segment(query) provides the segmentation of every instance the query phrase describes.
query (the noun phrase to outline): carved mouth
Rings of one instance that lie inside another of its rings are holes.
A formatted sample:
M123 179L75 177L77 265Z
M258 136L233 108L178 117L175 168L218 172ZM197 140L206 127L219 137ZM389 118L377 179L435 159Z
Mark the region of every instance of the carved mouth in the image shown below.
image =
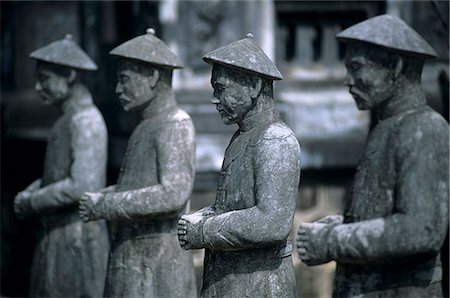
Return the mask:
M127 104L131 101L127 99L128 98L123 97L119 97L120 103L123 105Z
M355 100L361 100L363 99L359 93L351 90L350 88L349 92Z

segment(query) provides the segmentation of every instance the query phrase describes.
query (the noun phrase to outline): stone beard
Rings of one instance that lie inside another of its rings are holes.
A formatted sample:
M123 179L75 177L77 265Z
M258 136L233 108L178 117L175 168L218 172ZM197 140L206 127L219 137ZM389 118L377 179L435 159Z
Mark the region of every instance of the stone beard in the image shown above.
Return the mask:
M43 176L18 195L15 202L16 213L20 216L26 216L33 213L39 215L42 224L39 240L34 254L31 272L30 297L82 297L87 296L98 297L103 295L104 284L109 246L108 232L105 220L86 224L80 220L77 210L78 200L85 191L96 191L104 187L106 182L107 130L101 114L94 105L90 94L86 87L76 79L76 70L48 63L38 62L38 81L35 87L45 102L59 108L62 113L51 129L46 150Z
M80 204L80 216L86 221L104 218L109 220L112 238L105 289L105 297L196 297L197 293L192 254L184 250L179 246L177 238L177 221L186 210L188 199L192 191L195 172L195 130L191 119L188 114L178 108L171 85L172 68L182 66L176 57L161 40L156 37L153 30L149 29L146 34L137 37L113 49L111 54L121 57L117 74L118 78L116 92L124 110L138 112L142 119L131 135L116 185L110 187L99 193L85 193ZM157 53L148 57L138 56L146 53ZM124 58L134 54L133 59ZM169 68L166 63L172 63Z
M345 81L359 109L373 111L379 121L369 134L364 152L357 167L350 198L345 209L343 218L330 217L314 222L300 225L297 240L299 257L308 265L319 265L334 259L337 263L333 297L371 297L379 295L389 297L442 297L441 281L442 277L442 267L440 263L439 252L448 230L448 204L449 188L448 184L449 138L448 123L427 105L425 95L420 86L420 78L424 57L434 55L434 51L410 28L400 20L384 14L351 27L339 34L338 38L347 39L348 47L344 61L348 72ZM383 48L368 43L374 37L378 43L386 42ZM392 50L390 43L399 41L405 42ZM402 39L392 38L398 35L394 29L399 29Z
M297 140L293 133L280 119L273 102L272 80L214 64L211 83L215 91L211 102L215 103L225 125L237 123L239 127L226 150L219 178L215 204L193 214L183 216L179 223L180 242L184 248L206 248L205 252L202 297L238 297L242 296L261 297L273 296L280 297L296 297L295 275L291 255L292 246L288 237L291 229L300 174L300 148Z

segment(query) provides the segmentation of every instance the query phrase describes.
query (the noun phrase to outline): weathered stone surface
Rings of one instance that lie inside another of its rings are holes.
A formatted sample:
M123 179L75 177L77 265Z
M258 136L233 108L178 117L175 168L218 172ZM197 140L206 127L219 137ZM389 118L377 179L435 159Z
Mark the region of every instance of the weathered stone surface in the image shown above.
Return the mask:
M40 217L42 224L41 234L35 253L31 273L30 295L34 297L101 297L103 292L109 243L106 221L101 221L85 224L79 219L77 209L78 200L85 191L97 191L106 185L107 130L101 114L93 104L89 91L78 79L75 69L67 67L60 60L71 61L71 66L78 68L91 67L95 65L85 53L72 41L62 40L36 51L31 56L38 60L38 81L35 87L45 102L59 108L61 115L53 126L49 135L42 178L35 181L15 197L15 213L21 218L35 213ZM76 62L80 55L87 59L81 61ZM42 51L47 55L41 56Z
M425 56L421 50L426 46L417 48L406 42L399 47L395 31L386 30L377 34L385 35L383 49L369 39L350 39L345 59L348 73L345 82L359 109L374 111L379 121L369 135L364 153L357 168L350 199L347 203L343 217L327 217L313 223L300 224L297 241L299 257L308 265L318 265L333 260L337 261L337 267L333 295L337 297L370 296L434 297L442 295L441 288L442 270L438 254L447 233L448 221L448 183L449 134L448 125L443 118L426 105L425 96L420 86L420 74ZM376 25L386 18L374 18L365 22L371 23L375 31L379 29ZM405 25L402 30L413 31Z
M437 54L433 48L416 32L410 28L407 24L400 19L386 14L386 15L377 16L357 24L337 34L337 39L341 41L359 41L382 47L394 52L399 52L405 55L411 55L419 59L437 58ZM389 31L389 35L385 33Z
M172 69L177 68L183 68L183 64L176 55L171 52L166 50L167 47L162 40L156 37L154 29L148 28L146 34L134 38L124 43L113 49L110 53L111 55L124 58L133 59L165 67Z
M195 275L191 252L184 251L177 243L177 221L186 210L188 199L192 191L195 169L195 130L189 115L178 108L171 85L172 69L180 66L174 65L170 66L158 56L146 55L140 57L140 63L135 55L141 53L143 48L153 48L156 53L164 53L164 57L174 56L161 40L156 38L149 29L147 34L133 39L131 45L141 44L142 47L133 47L127 42L111 52L123 59L119 63L116 92L125 110L139 112L142 119L131 135L117 184L109 187L98 193L85 193L80 203L80 215L84 221L97 220L102 218L110 220L112 239L105 290L106 297L197 297Z
M31 53L30 57L38 60L83 70L97 70L97 65L90 58L74 41L72 35L67 34L65 38L61 40L56 41L50 44Z
M238 297L243 296L266 297L292 297L296 295L295 277L291 255L291 245L288 237L291 229L300 174L300 147L293 133L280 119L273 101L273 72L261 73L261 69L254 70L248 62L223 65L220 61L229 59L227 47L220 49L224 56L207 54L213 66L211 82L214 92L211 102L216 105L223 122L228 125L238 124L239 128L233 136L226 151L220 174L215 204L192 214L182 216L179 222L179 238L181 246L186 249L206 248L204 266L202 297ZM261 51L246 52L253 47L246 46L251 40L244 40L230 45L242 59L254 59L254 63L271 63L269 69L277 69Z
M253 41L253 36L250 32L246 38L233 42L225 46L215 50L205 55L202 59L211 64L221 64L233 68L241 69L241 71L249 71L269 78L273 80L281 80L282 76L276 67L259 46Z

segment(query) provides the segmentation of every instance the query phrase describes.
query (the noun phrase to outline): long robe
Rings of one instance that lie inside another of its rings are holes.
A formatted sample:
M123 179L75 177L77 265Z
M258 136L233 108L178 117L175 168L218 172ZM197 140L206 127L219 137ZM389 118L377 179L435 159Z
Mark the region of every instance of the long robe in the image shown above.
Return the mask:
M96 191L104 187L106 182L107 132L103 118L97 108L93 105L91 97L86 91L80 98L70 98L63 105L63 113L53 126L49 135L42 179L34 183L31 201L33 212L39 214L42 224L42 229L38 244L34 254L31 275L30 295L34 297L102 297L105 282L107 259L109 248L109 238L106 221L91 222L86 224L81 221L78 214L78 200L85 191Z
M330 257L338 262L333 297L438 297L442 295L440 287L442 271L438 253L446 234L448 222L449 177L448 173L449 143L449 134L448 125L443 118L424 104L424 97L420 100L409 98L400 109L382 115L380 122L371 132L363 155L358 165L350 201L344 215L344 224L335 226L330 232L328 239Z
M195 171L195 131L190 117L175 105L160 107L156 106L150 114L136 128L131 135L115 191L108 193L96 208L102 218L106 218L111 222L112 239L105 293L105 297L196 297L197 295L192 253L182 249L178 243L177 230L177 221L186 210L188 199L192 191Z
M243 120L226 151L220 175L215 204L213 205L214 215L206 219L203 224L202 243L193 243L198 247L206 247L205 253L202 297L296 297L296 286L291 254L292 246L289 237L295 210L296 195L299 187L300 171L300 147L294 134L285 124L280 121L277 110L269 110Z

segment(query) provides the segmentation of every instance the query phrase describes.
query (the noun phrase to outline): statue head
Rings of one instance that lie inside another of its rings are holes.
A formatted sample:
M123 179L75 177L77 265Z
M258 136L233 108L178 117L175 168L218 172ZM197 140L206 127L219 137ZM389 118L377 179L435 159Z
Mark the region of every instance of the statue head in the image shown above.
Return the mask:
M273 80L279 80L282 78L277 68L261 49L253 40L253 36L250 34L245 38L234 42L230 44L206 54L203 58L207 63L213 64L211 83L214 91L211 102L216 105L224 123L228 125L241 122L246 116L255 106L267 103L272 105L273 95Z
M350 27L337 35L338 40L348 43L344 61L347 71L344 83L349 87L349 91L354 98L358 108L362 110L379 108L391 98L399 92L406 92L405 88L414 84L419 84L423 64L425 59L436 57L434 50L411 28L398 18L387 15L382 15L367 20Z
M50 105L59 106L71 96L71 89L77 77L76 71L73 69L51 63L43 62L38 62L37 67L37 81L35 85L35 89L40 95L45 103Z
M34 51L30 55L30 57L37 60L37 81L35 87L36 90L41 96L46 103L53 105L61 105L64 101L70 97L72 87L77 80L79 71L89 71L96 70L97 66L89 57L73 40L72 35L67 35L64 39L53 42L48 45Z
M155 96L167 88L171 88L172 76L172 70L163 68L158 66L130 59L120 59L117 74L117 83L115 91L125 111L138 111L146 108Z
M153 29L148 29L146 34L134 38L120 45L112 50L109 54L120 58L117 74L118 81L116 87L116 92L123 107L127 111L138 111L146 108L157 95L166 90L171 88L172 76L173 69L184 67L177 56L165 45L163 41L156 37Z

